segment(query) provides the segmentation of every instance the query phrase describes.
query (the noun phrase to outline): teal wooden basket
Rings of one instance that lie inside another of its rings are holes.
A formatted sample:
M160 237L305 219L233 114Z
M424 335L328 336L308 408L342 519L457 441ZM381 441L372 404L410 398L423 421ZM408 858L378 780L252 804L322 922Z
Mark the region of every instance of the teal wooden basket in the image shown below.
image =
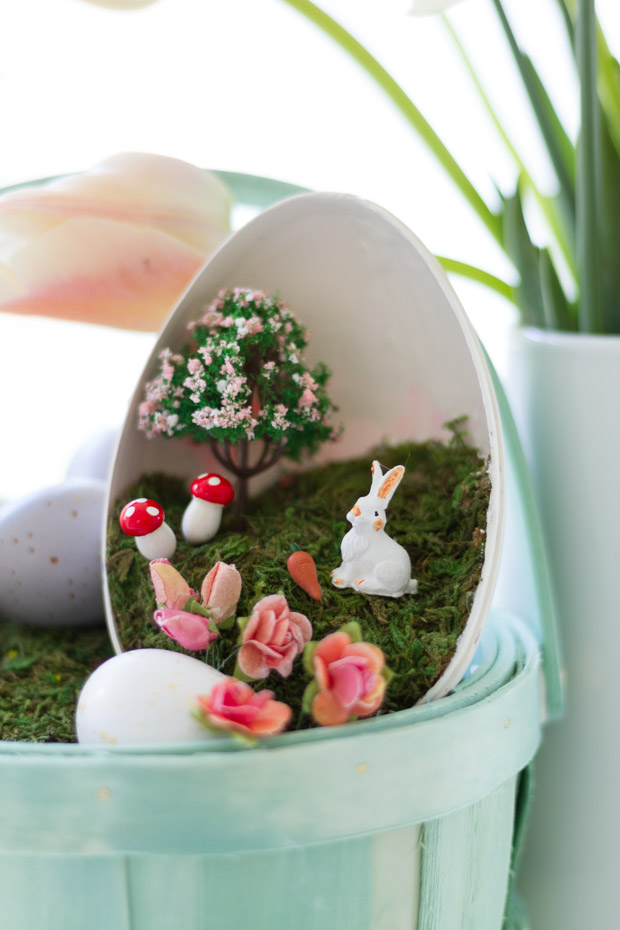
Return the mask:
M562 701L552 605L532 495L510 413L496 383L507 451L508 520L517 528L516 555L508 567L502 605L510 609L513 572L527 603L518 603L522 619L495 604L472 672L448 697L395 714L341 727L284 734L253 750L241 750L224 739L178 747L88 749L75 745L0 744L0 927L15 930L287 930L501 930L526 807L527 770L541 739L541 705L553 716L560 712ZM240 202L260 208L296 190L262 179L226 174ZM546 686L541 694L541 643Z

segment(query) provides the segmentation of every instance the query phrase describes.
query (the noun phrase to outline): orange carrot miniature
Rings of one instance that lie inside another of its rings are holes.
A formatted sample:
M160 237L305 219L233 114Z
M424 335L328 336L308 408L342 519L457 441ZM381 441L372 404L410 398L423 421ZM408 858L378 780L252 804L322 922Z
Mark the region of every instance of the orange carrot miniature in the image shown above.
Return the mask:
M311 597L316 600L320 600L322 596L322 591L319 584L316 565L312 556L307 551L299 550L292 553L287 560L287 567L293 581L298 585Z

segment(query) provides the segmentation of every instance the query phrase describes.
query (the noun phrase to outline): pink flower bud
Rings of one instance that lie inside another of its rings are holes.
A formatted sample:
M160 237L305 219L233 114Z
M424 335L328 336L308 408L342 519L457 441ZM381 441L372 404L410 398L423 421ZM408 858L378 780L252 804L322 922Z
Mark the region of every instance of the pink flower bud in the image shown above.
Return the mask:
M307 617L299 613L291 612L285 597L281 595L270 595L257 602L249 619L242 632L242 645L238 657L238 663L241 670L247 677L254 679L266 677L272 669L278 671L284 678L291 674L294 659L303 651L306 642L310 640L312 633L312 627Z
M240 574L234 565L218 561L204 578L201 589L202 603L209 609L214 622L218 624L234 615L240 597L242 582Z
M208 618L182 610L164 608L154 612L154 619L160 629L186 649L193 651L202 651L207 649L211 642L218 638L218 634L210 630Z
M266 690L254 692L250 685L235 678L227 676L224 680L218 682L208 695L196 698L204 714L207 725L215 728L237 732L247 736L262 737L272 736L284 730L293 714L289 706L273 699L273 692Z
M180 609L184 607L189 599L194 596L194 592L176 569L170 563L168 559L158 559L150 562L150 572L157 603L167 608Z

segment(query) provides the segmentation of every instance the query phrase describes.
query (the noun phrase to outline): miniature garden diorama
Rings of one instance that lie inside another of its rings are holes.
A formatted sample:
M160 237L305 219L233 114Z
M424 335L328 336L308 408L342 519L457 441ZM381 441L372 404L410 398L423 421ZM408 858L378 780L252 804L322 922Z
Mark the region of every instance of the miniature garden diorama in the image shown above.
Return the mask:
M76 696L86 680L76 714L79 741L100 744L183 739L184 723L166 733L160 725L119 737L106 719L106 670L134 655L146 669L164 655L204 671L204 686L191 684L191 707L181 710L203 734L229 735L248 743L289 730L336 725L410 708L425 695L449 665L471 610L483 567L490 486L488 464L468 441L466 420L448 424L451 440L377 445L361 458L313 466L309 460L327 442L337 442L342 429L328 391L330 372L321 362L310 369L303 359L310 334L278 295L237 287L219 293L188 328L185 341L161 352L159 374L144 386L136 427L149 437L184 438L206 446L204 473L179 478L157 472L145 474L115 502L107 533L107 585L122 654L114 658L101 630L65 633L61 646L47 644L25 665L20 644L4 655L9 674L0 684L3 739L70 740ZM46 695L43 708L19 706L20 684L34 674ZM268 488L250 499L248 481L279 463ZM52 695L62 684L64 698L58 705ZM143 679L135 677L131 702ZM11 705L11 687L18 703Z
M251 740L292 729L335 725L411 707L427 692L449 664L467 619L482 569L490 485L486 464L466 440L466 423L452 423L452 440L377 446L362 458L301 469L281 469L267 490L249 499L248 480L279 461L306 462L324 443L337 441L342 428L328 393L330 373L321 362L309 370L303 358L309 334L280 297L239 287L220 292L188 328L185 342L161 351L158 376L145 385L137 427L150 437L185 438L205 444L222 473L211 469L186 481L158 473L146 474L118 500L108 528L108 587L122 649L168 649L201 659L218 672L207 692L196 696L196 714L207 729Z

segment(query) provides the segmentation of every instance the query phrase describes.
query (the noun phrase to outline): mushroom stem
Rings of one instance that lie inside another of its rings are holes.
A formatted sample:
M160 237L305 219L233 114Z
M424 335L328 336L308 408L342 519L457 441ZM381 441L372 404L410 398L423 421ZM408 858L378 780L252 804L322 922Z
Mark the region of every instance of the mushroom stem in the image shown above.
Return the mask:
M136 536L135 541L137 548L142 555L150 561L155 559L164 558L171 559L176 549L176 537L170 526L164 521L159 528L148 534L141 536Z
M215 536L220 526L223 510L223 505L207 501L194 497L188 505L183 515L181 526L184 538L192 545L196 545L206 542Z

